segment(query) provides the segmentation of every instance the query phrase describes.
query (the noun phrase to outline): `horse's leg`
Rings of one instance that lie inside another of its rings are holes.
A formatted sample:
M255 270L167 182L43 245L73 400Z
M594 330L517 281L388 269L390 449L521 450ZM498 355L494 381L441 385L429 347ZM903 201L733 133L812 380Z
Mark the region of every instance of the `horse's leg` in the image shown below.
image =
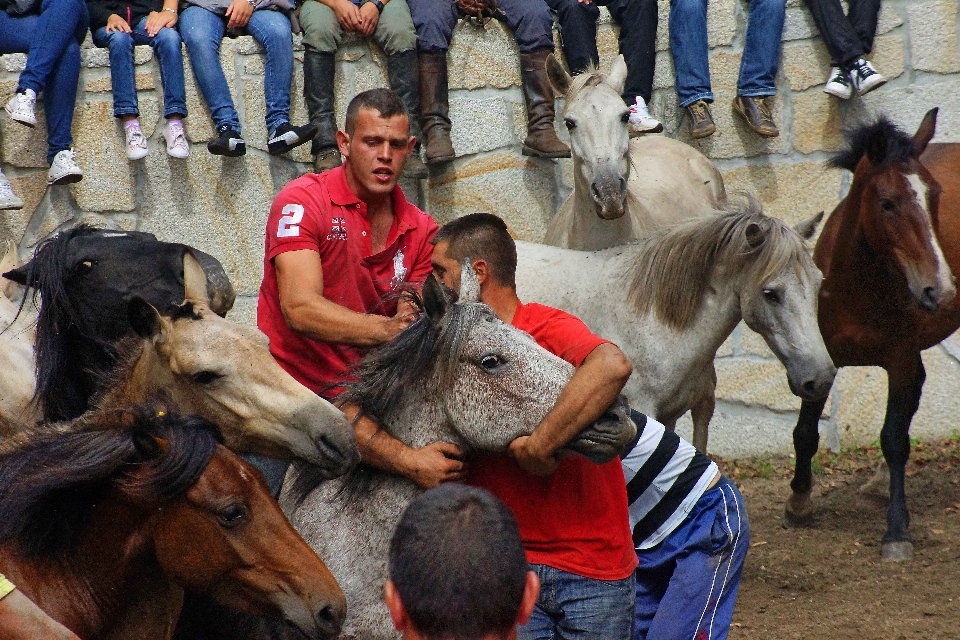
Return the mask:
M913 361L888 370L888 397L887 410L881 434L881 447L890 472L890 500L887 513L888 529L882 540L882 560L897 561L911 560L913 556L912 539L907 531L909 526L909 512L906 505L905 486L905 468L910 452L909 427L913 417L919 406L925 375L925 371L919 353L913 355Z
M792 494L785 506L785 523L789 526L800 526L810 524L813 514L813 504L811 499L812 481L812 459L818 449L819 439L819 420L826 403L826 398L819 401L803 401L794 433L794 443L796 456L794 477L791 483Z
M691 407L691 415L693 423L693 444L702 453L707 453L708 434L709 424L715 409L716 401L715 391L717 379L715 366L711 365L711 374L704 382L701 395Z

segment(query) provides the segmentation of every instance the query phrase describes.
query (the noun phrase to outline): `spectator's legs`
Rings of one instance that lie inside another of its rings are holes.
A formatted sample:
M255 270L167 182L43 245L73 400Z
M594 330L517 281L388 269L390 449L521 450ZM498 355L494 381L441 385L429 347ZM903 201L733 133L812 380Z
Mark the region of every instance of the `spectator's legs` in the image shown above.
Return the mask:
M182 37L187 46L191 66L199 88L211 112L211 116L217 130L229 129L239 133L240 123L219 58L219 48L226 29L224 19L212 12L197 6L190 6L181 12L179 20L179 29Z
M546 0L547 4L557 15L562 49L570 72L575 75L584 72L591 64L599 66L599 58L596 42L596 23L600 12L595 2L586 3L575 0Z
M671 9L669 19L670 40L675 69L679 107L687 107L698 101L713 102L714 98L711 88L709 68L709 54L706 16L707 12L707 0L671 0Z
M878 22L881 0L851 0L848 18L860 39L862 47L865 53L871 53Z
M419 67L420 110L425 150L425 157L427 165L445 162L453 159L455 154L450 137L451 122L449 118L447 52L454 27L458 18L453 4L447 0L407 0L418 38Z
M737 91L739 96L759 97L776 95L775 80L780 58L781 39L785 15L785 0L750 0L748 22L744 50L741 63Z
M305 49L303 66L304 80L304 97L310 121L318 130L312 141L311 153L314 158L314 171L319 173L340 165L342 161L338 151L335 134L337 130L334 107L335 53L344 34L333 10L316 0L308 0L301 5L300 21L304 36L303 40Z
M281 125L289 122L290 96L293 68L293 46L290 22L286 15L278 11L260 10L253 13L246 29L265 49L264 89L266 105L266 126L271 135Z
M152 39L146 34L145 19L140 24L135 32L136 39L138 44L150 44L155 52L159 65L164 98L164 114L165 118L178 117L182 118L187 115L185 79L183 70L182 47L182 39L177 29L163 28Z
M39 95L47 85L59 62L66 53L71 44L78 45L85 37L89 22L89 18L86 3L82 0L42 0L40 17L34 24L36 30L28 33L30 41L26 66L20 77L17 90L30 89Z
M624 56L628 72L623 94L625 102L629 105L633 105L637 96L641 97L646 104L651 100L656 54L656 33L658 17L658 6L656 0L611 0L607 6L614 20L620 25L619 44L619 52Z
M107 48L109 53L111 82L113 95L114 117L119 118L126 116L135 116L139 114L135 77L134 54L134 36L120 31L107 32L106 27L102 27L93 34L93 41L96 46Z
M844 13L840 0L806 0L807 5L831 56L834 66L842 66L861 57L870 48L864 48L863 39L851 20ZM873 0L858 3L856 0L851 3L851 18L854 14L853 10L858 4L867 5L876 5L873 15L873 29L876 29L876 16L879 9L879 1ZM872 34L868 40L872 45Z

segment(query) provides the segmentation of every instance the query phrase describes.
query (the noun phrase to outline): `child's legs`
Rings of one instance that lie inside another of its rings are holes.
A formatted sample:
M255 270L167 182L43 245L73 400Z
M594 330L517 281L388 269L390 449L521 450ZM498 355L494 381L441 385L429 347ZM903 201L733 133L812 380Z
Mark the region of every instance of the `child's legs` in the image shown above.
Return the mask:
M291 26L288 18L280 11L260 10L253 13L247 26L247 30L266 50L264 80L264 88L266 107L266 115L265 119L268 132L272 131L282 124L289 121L290 96L293 68L293 50Z
M74 145L71 131L80 69L80 44L73 39L68 45L49 78L43 95L48 131L48 151L47 162L51 163L55 155L61 151L70 149Z
M216 127L227 126L236 131L240 130L239 116L234 106L227 81L220 63L219 50L226 26L224 20L214 13L198 6L189 6L180 14L179 27L180 33L187 47L191 64L197 84L211 112Z
M107 32L106 27L102 27L93 34L93 42L99 47L106 47L109 53L111 80L114 109L114 116L118 118L125 116L135 116L139 114L135 80L134 47L134 36L120 31Z
M143 18L134 31L134 36L137 44L149 44L154 50L158 59L164 96L164 116L168 118L175 115L182 117L187 115L186 107L185 84L181 44L182 40L179 32L171 28L164 27L151 39L146 30L146 22L147 18Z

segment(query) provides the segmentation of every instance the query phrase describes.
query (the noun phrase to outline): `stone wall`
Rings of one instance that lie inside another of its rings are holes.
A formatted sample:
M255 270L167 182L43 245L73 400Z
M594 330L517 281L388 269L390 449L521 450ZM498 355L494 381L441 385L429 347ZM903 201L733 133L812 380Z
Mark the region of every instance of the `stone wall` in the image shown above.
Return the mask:
M159 70L149 47L137 47L137 77L144 130L150 139L151 155L135 164L124 159L121 130L113 118L107 52L85 42L74 130L78 162L86 173L83 182L67 187L46 188L44 119L32 130L0 117L0 162L27 207L18 212L0 212L0 242L12 237L25 258L40 239L79 222L153 232L163 239L189 243L221 259L240 294L233 316L242 322L253 322L261 266L264 222L273 196L288 181L307 170L308 146L278 159L267 154L264 122L262 50L249 36L223 42L221 59L243 122L249 153L238 159L210 156L202 144L213 135L210 120L187 64L188 107L187 132L194 149L186 162L165 155L159 127L162 97ZM677 105L667 33L668 0L661 0L655 91L650 109L665 122L667 134L694 144L721 167L729 189L749 189L757 194L769 213L794 222L835 206L849 182L848 173L824 168L824 161L840 146L840 127L881 110L912 131L930 107L941 106L938 141L960 141L960 108L950 102L960 91L960 49L958 45L958 0L885 0L872 61L890 82L865 98L842 103L822 93L830 61L802 0L788 0L782 62L774 111L782 136L764 141L744 128L730 110L744 38L747 4L740 0L711 0L709 11L711 69L717 101L713 109L719 133L699 143L690 140ZM405 191L441 223L468 212L490 210L506 218L519 238L540 241L547 222L572 188L572 162L525 158L519 152L526 128L516 46L509 34L496 21L485 28L459 24L450 53L453 139L459 158L420 184L404 183ZM789 393L783 370L757 335L740 327L721 349L717 363L720 395L710 449L727 456L788 449L799 401ZM879 431L885 400L885 374L876 369L849 369L840 374L822 424L828 442L836 445L874 441ZM960 399L960 341L954 337L925 354L928 376L923 403L914 425L914 435L950 434ZM362 90L386 84L382 51L350 38L338 55L337 110L340 120L349 97ZM26 59L24 55L0 55L0 101L7 102ZM598 36L603 68L616 56L616 29L604 11ZM306 120L302 98L301 47L296 44L293 121Z

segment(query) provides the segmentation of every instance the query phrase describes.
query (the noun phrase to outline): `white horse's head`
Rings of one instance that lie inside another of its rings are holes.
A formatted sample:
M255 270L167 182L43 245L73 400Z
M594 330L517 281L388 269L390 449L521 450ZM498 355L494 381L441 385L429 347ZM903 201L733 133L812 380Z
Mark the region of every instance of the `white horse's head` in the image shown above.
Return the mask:
M618 54L608 75L592 68L572 78L552 55L547 60L546 66L549 78L555 89L565 96L565 106L562 115L570 136L577 186L590 192L598 217L611 220L622 217L627 209L627 181L630 171L628 121L630 112L621 96L628 71L623 57Z

